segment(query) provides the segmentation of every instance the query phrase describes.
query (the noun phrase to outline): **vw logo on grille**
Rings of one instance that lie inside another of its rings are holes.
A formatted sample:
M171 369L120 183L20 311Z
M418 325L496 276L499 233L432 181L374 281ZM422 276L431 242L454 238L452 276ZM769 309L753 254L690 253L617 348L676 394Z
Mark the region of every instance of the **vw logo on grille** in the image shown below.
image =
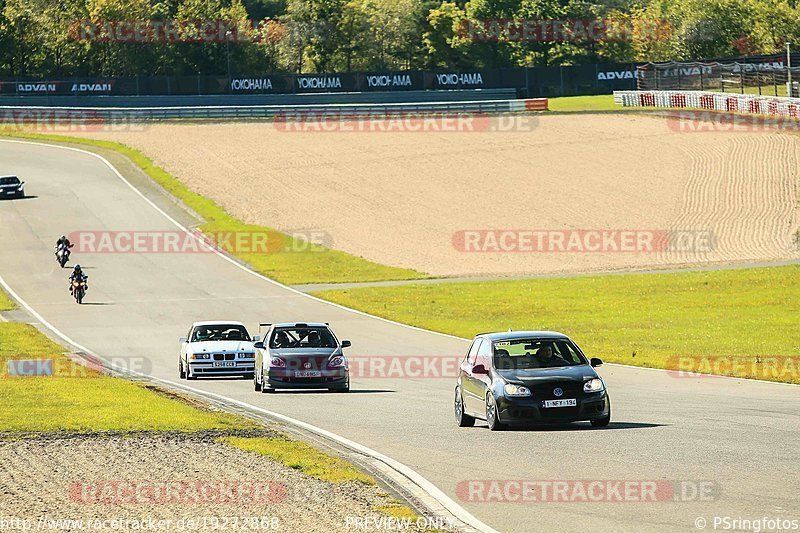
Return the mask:
M303 363L305 364L303 365L305 369L310 369L312 365L311 364L310 362L305 362L307 363Z
M561 397L563 395L563 391L562 389L557 387L553 390L553 394L557 397Z

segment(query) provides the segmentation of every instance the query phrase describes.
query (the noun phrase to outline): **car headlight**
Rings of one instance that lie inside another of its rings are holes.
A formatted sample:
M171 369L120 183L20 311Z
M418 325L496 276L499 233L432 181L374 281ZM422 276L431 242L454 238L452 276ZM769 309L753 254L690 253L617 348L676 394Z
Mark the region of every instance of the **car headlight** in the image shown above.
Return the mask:
M244 352L245 353L240 353L236 356L241 359L251 358L255 357L255 354L254 353L250 353Z
M604 385L601 379L595 378L588 381L584 384L584 392L590 393L593 392L599 392L604 390Z
M519 385L509 383L504 386L504 391L506 396L517 397L526 397L531 395L531 391L527 387Z
M342 356L335 356L329 360L328 364L328 368L341 367L345 365L345 358Z
M210 354L204 353L197 353L191 355L191 359L194 360L205 360L210 359Z
M270 367L274 367L285 368L286 366L286 362L282 359L278 357L272 357L270 363Z

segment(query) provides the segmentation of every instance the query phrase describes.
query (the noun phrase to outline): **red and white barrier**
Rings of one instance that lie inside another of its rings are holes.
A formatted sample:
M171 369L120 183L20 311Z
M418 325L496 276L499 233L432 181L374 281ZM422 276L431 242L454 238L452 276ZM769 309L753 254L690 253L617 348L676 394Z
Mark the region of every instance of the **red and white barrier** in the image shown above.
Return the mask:
M799 119L800 115L800 98L796 98L697 91L614 91L614 102L624 107L683 108L688 108L778 116Z
M511 111L548 111L548 98L534 98L532 99L528 99L514 100L510 102L510 107Z

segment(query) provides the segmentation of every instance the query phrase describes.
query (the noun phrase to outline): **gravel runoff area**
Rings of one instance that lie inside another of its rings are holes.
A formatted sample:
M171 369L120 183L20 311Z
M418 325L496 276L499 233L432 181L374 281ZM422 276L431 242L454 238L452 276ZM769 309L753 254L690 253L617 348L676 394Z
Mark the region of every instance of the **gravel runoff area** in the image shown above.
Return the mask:
M353 482L334 484L315 479L269 458L217 442L212 437L187 434L148 435L46 436L0 438L0 530L21 529L25 524L14 519L28 519L32 530L158 530L160 525L171 531L262 530L318 532L355 530L359 519L386 520L374 509L391 501L379 486Z
M341 131L353 127L291 127L264 122L210 124L157 124L81 133L94 138L117 141L139 149L194 190L217 201L232 214L246 221L284 230L317 229L326 232L334 247L386 265L407 267L435 275L508 275L572 273L793 259L800 257L800 174L800 135L773 131L696 131L714 129L652 115L528 115L500 131L379 131ZM633 230L623 243L622 234L609 236L615 230Z

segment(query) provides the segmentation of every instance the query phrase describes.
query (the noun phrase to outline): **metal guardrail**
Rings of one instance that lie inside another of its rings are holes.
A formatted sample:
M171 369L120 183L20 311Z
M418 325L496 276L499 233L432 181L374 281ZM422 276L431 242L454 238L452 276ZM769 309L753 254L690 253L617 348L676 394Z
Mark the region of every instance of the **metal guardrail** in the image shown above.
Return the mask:
M614 102L625 107L680 108L691 108L695 109L756 114L800 119L800 98L750 95L700 91L614 91Z
M262 94L183 95L153 95L149 96L99 95L43 95L9 96L0 95L0 106L87 107L124 108L164 107L243 106L335 104L372 104L430 102L449 102L487 100L499 100L520 98L515 89L456 89L436 91L388 91L341 93Z
M275 105L253 106L192 106L128 108L124 107L56 107L26 106L0 106L0 123L24 123L28 120L32 121L50 119L76 122L107 121L145 121L179 119L241 119L337 115L342 116L378 116L457 113L496 113L547 110L547 99L507 99L503 100L446 102L363 104Z

